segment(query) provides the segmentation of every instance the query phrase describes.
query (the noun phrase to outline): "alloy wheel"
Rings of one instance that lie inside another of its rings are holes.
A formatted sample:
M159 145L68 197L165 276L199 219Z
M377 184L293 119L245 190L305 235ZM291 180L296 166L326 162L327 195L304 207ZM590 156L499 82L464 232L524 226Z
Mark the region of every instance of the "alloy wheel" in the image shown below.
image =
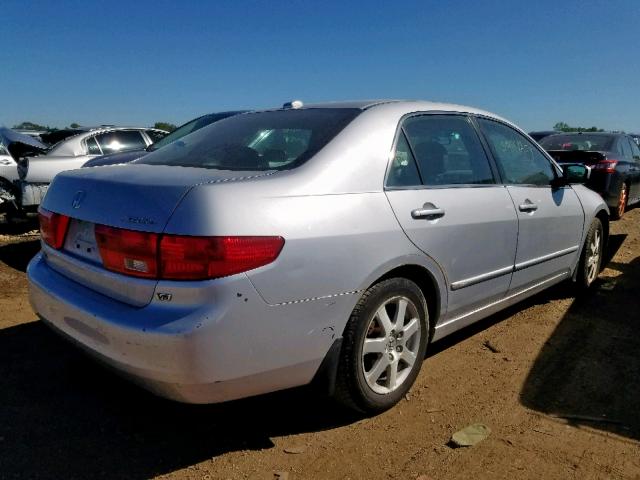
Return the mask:
M376 311L369 323L362 350L362 363L364 376L367 384L373 391L379 394L388 394L399 388L409 376L416 362L421 360L416 357L419 350L422 332L417 308L410 299L404 296L396 296L385 301Z
M587 284L590 285L595 279L599 272L600 260L602 249L602 232L600 228L596 228L594 232L592 240L587 246L588 250L586 259L587 267Z

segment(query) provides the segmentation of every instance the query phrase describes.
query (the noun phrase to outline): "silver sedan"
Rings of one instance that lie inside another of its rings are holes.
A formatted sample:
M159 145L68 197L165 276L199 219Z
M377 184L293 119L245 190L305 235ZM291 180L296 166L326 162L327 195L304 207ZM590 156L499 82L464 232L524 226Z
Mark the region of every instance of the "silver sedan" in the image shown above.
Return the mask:
M47 324L95 356L160 395L188 403L218 402L318 382L344 404L371 414L391 407L408 391L419 372L429 343L564 280L588 288L599 273L608 232L608 209L599 196L581 185L589 173L580 165L559 166L515 125L490 113L463 106L416 101L381 101L310 105L293 102L280 109L242 114L217 122L131 164L63 172L55 178L40 209L42 250L28 266L32 307Z

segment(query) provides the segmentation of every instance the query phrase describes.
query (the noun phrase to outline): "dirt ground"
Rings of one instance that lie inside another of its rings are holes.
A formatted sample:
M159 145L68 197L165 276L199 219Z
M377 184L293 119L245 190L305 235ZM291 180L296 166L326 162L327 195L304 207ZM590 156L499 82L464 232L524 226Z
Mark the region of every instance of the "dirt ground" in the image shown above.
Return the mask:
M395 408L374 418L356 418L334 407L308 387L220 405L188 406L158 399L108 372L50 332L35 316L27 301L26 262L38 249L37 235L26 233L30 226L9 229L0 225L0 479L27 478L117 478L234 479L238 478L443 479L640 479L640 337L635 335L640 331L640 207L613 223L608 265L591 294L574 300L567 285L560 285L431 346L420 375L410 394ZM490 437L473 447L453 449L447 446L452 433L476 421L491 427Z

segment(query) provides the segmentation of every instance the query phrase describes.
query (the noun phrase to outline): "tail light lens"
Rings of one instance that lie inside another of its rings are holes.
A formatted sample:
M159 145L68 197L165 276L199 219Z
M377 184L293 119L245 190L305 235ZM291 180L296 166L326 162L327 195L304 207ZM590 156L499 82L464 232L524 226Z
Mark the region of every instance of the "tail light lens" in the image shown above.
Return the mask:
M52 212L40 207L38 213L41 237L45 243L55 249L59 249L63 246L69 222L69 217L64 215Z
M604 160L600 161L593 165L593 169L600 171L606 172L607 173L611 173L615 172L615 168L619 160L615 160L611 159L612 160Z
M145 278L156 278L158 274L158 234L115 228L102 225L95 225L95 236L103 262L104 267L109 270L128 275Z
M248 236L202 237L196 237L169 235L163 235L160 241L160 277L164 279L187 280L194 280L223 277L257 268L273 262L278 256L284 244L284 239L280 237Z
M202 237L171 235L162 235L116 228L100 225L95 225L95 235L104 267L112 271L136 277L175 280L199 280L223 277L243 272L269 264L277 258L284 244L283 237L247 236Z

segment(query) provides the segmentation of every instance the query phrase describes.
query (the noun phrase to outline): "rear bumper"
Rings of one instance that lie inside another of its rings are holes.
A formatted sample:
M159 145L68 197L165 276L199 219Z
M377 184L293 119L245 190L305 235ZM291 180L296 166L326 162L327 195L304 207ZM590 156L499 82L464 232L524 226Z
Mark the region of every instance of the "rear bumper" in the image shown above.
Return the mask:
M319 300L276 306L265 304L244 274L202 283L194 296L178 291L175 304L153 300L147 307L133 307L86 288L51 269L39 253L28 266L31 305L43 321L98 359L160 396L188 403L215 403L302 385L311 381L336 336L335 319L351 303L351 299Z
M41 204L49 187L49 183L30 183L23 181L21 183L21 203L23 208L36 207Z

